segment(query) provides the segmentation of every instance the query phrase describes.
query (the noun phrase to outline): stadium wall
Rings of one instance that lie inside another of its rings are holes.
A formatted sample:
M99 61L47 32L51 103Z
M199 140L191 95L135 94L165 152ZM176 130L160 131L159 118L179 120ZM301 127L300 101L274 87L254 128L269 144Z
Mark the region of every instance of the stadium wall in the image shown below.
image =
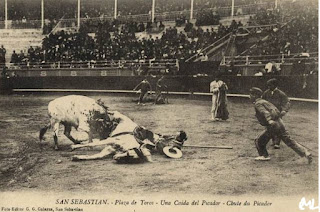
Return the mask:
M50 75L42 76L22 76L12 77L8 79L1 78L1 93L8 93L12 89L75 89L98 90L132 90L141 80L145 78L144 76L92 76L94 75L87 76L78 74L73 76L62 75L57 72L55 76L53 76L55 71L50 71ZM302 76L276 76L280 83L279 88L286 92L290 97L314 99L318 99L318 76L311 75L306 77ZM201 76L167 75L165 79L169 91L182 92L188 92L192 93L196 92L209 93L209 84L214 78L210 76ZM251 76L223 76L222 78L227 84L229 88L229 93L236 94L248 94L250 88L254 86L262 89L266 89L266 81L274 76L257 77ZM147 76L154 90L157 81L160 77L152 76ZM73 74L77 73L76 70Z

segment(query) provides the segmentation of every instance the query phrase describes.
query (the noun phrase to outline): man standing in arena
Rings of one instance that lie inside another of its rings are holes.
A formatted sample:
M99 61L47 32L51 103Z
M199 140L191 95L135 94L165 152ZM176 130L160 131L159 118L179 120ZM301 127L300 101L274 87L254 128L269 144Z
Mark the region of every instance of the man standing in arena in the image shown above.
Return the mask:
M162 77L157 81L156 88L156 93L155 102L153 103L157 104L161 103L159 104L165 103L165 101L162 95L162 91L165 89L167 89L167 87L164 83L163 80L164 82L164 76L160 76Z
M289 110L290 106L290 102L287 95L282 91L279 89L278 88L278 81L274 78L267 81L267 85L268 89L262 94L262 98L273 104L280 112L280 117L283 118ZM275 149L279 149L280 147L280 143L281 139L279 137L275 136L271 139L273 140L273 144Z
M227 98L226 93L228 89L227 85L221 80L220 81L220 76L216 76L215 80L210 83L210 93L212 93L212 107L211 111L212 115L211 119L216 121L221 120L227 120L229 117L229 113L227 109Z
M266 161L270 160L270 158L266 148L266 146L270 139L274 136L276 136L283 140L286 145L291 148L301 157L307 157L309 165L312 161L312 155L301 145L292 139L288 133L282 120L280 112L273 104L261 98L263 91L259 88L254 87L250 89L250 98L254 104L255 109L256 113L256 117L261 125L266 127L266 130L255 140L255 144L258 151L259 157L256 157L255 160L260 161Z
M133 90L141 89L140 90L140 94L138 104L144 103L144 98L146 94L150 91L151 93L152 89L152 88L150 84L146 78L138 84Z

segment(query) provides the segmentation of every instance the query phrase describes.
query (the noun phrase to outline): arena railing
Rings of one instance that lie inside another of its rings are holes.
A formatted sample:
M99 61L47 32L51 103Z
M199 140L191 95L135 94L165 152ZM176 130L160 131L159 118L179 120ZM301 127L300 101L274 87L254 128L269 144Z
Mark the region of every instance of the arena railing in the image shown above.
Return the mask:
M258 3L260 4L240 5L234 7L235 15L244 15L255 14L258 10L262 8L267 9L273 8L274 3ZM8 20L8 29L18 29L37 28L41 28L41 20L28 20L24 21L20 20ZM182 11L173 11L160 13L156 13L155 16L158 21L174 21L182 15L186 17L186 19L190 19L190 10L186 10ZM121 21L129 21L146 22L151 21L151 14L139 14L137 15L130 15L120 16L116 17ZM214 8L208 8L209 10L214 11L222 17L227 17L231 16L231 6L226 7ZM77 19L62 19L60 25L61 28L77 28ZM96 21L112 21L115 17L107 16L102 17L86 18L81 18L81 23L89 20ZM0 29L5 29L5 21L0 21ZM194 17L198 17L196 16L203 11L198 9L199 10L194 10Z
M5 29L5 21L0 21L0 29Z
M178 18L179 18L183 15L186 19L190 19L190 10L184 10L182 11L173 11L167 12L155 13L155 18L159 21L174 21ZM234 7L236 12L240 7L242 11L243 12L239 15L252 14L256 13L259 9L263 8L268 9L272 8L274 4L272 3L261 3L259 4L242 5ZM118 19L121 21L130 21L147 22L151 20L151 15L149 14L140 14L138 15L134 15L118 16L117 20ZM229 17L231 14L231 6L227 7L215 8L208 8L208 10L215 11L222 17ZM198 13L202 13L203 11L199 9L198 10L194 10L194 17L196 17ZM114 18L112 17L105 17L104 20L111 20Z
M58 22L56 25L57 26L52 27L54 28L46 35L49 36L51 34L53 34L57 32L58 30L58 28L60 28L61 21L63 20L63 16Z
M7 25L8 23L8 29L36 29L41 28L41 20L24 20L26 21L20 20L8 20ZM0 29L4 29L5 27L5 21L1 21L0 24Z
M281 64L286 63L293 63L303 59L306 61L318 60L318 52L314 52L306 54L301 53L297 53L289 55L285 54L269 55L253 56L255 55L245 56L231 57L225 56L222 61L221 64L222 65L230 64L232 62L236 65L240 65L261 64L265 64L270 62L281 63Z
M254 44L248 48L244 51L240 53L237 57L245 55L249 55L247 54L253 49L257 48L258 46L258 42ZM283 23L280 25L279 25L277 33L285 27L289 25L294 19L293 18L287 21L288 22ZM270 34L268 34L259 41L264 42L268 40L270 36Z
M230 37L232 34L233 33L229 33L227 34L218 40L208 46L202 50L198 53L187 59L186 62L195 61L197 61L200 57L200 53L201 53L205 54L209 56L208 54L216 47L217 47L225 42L230 39Z
M228 33L228 34L218 40L205 48L200 52L192 56L186 60L186 62L195 61L199 58L199 54L201 53L208 54L208 52L212 50L215 47L220 45L229 39L232 33ZM267 31L271 30L275 27L279 25L275 24L272 24L270 25L251 26L243 26L238 28L238 31L242 29L248 30L247 31L248 33L252 33L252 32L256 33L258 30L263 31ZM240 36L244 34L238 34L237 32L237 36Z
M64 61L54 62L35 62L15 63L17 64L9 63L8 69L29 69L27 70L34 69L107 69L136 68L145 68L143 67L152 68L163 68L175 66L178 66L178 60L174 59L159 60L153 59L148 60L115 60L93 61L76 61L68 62ZM0 64L0 67L3 67L3 65Z
M58 26L57 29L64 28L77 28L77 19L63 19L61 20L60 20L58 25L56 26Z
M175 21L176 19L181 17L181 15L185 16L186 19L190 19L190 10L184 10L182 11L174 11L158 13L155 13L155 18L157 18L157 21ZM274 4L272 3L261 3L259 4L255 4L245 5L235 6L235 11L236 11L241 8L242 12L242 13L237 15L253 14L256 13L259 9L263 8L265 9L269 9L273 8ZM121 20L130 20L146 22L151 20L151 16L148 14L143 14L141 15L119 16L118 18ZM231 6L227 7L215 8L207 8L207 10L215 11L222 17L229 17L231 14ZM195 18L198 14L203 12L203 10L197 9L199 10L194 10L194 16ZM110 20L113 17L109 17Z
M235 10L236 12L240 10L241 8L241 13L235 13L235 15L247 15L256 13L258 10L262 8L267 9L273 8L274 4L272 3L261 3L259 4L255 4L245 5L235 6ZM175 11L160 13L156 13L155 16L156 17L158 21L174 21L182 15L187 19L190 19L190 10L186 10L182 11ZM220 17L230 17L231 13L231 6L227 7L213 8L208 8L207 10L215 11L216 13L220 15ZM204 11L203 10L197 9L198 10L194 10L194 17L198 17L196 16ZM150 18L146 20L150 20Z
M156 13L155 16L158 21L174 21L182 16L187 19L190 19L190 10L187 10L183 11L178 11L168 12L160 13Z
M274 7L274 3L272 2L267 2L265 3L253 4L247 5L243 5L235 6L234 9L234 15L245 15L253 14L257 13L259 9L271 9ZM229 7L211 8L209 9L214 10L222 17L230 16L232 8L230 7L232 6L227 6Z
M280 26L277 24L270 24L266 25L262 25L248 26L244 26L238 27L238 31L237 34L239 36L243 35L247 35L249 33L255 33L269 31L274 30L272 29L276 28ZM245 32L246 33L242 33L241 30L244 30Z

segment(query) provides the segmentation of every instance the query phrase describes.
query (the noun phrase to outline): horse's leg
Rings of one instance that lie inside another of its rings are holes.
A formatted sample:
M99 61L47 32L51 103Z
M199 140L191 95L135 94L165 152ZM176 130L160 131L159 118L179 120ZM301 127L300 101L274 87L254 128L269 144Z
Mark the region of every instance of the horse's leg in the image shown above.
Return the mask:
M110 146L105 147L100 153L99 153L91 155L75 155L72 157L72 161L89 160L93 160L106 158L108 156L115 153L115 149Z
M110 137L112 138L109 137L109 138L103 140L99 140L91 143L81 144L71 145L71 149L73 150L86 147L91 147L103 145L107 145L113 143L114 143L114 138Z

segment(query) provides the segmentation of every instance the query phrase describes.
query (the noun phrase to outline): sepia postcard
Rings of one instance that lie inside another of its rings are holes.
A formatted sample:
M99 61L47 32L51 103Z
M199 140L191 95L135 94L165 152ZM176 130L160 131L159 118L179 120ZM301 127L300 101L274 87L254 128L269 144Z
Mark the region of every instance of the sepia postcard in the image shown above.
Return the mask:
M319 211L319 172L318 151L319 147L318 92L318 0L0 0L0 212L189 212L238 212Z

